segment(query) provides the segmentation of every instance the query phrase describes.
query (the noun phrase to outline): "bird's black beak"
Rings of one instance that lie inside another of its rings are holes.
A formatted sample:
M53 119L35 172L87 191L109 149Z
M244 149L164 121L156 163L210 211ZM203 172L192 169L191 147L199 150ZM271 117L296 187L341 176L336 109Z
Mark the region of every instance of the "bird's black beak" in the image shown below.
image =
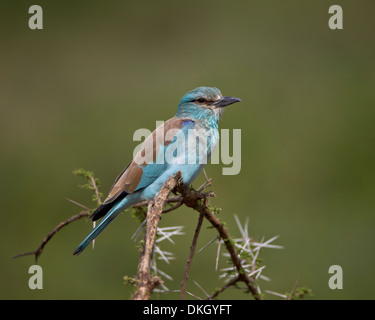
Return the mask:
M218 108L225 107L229 105L233 104L237 102L242 102L242 100L240 99L235 97L231 97L223 96L220 100L216 101L213 105Z

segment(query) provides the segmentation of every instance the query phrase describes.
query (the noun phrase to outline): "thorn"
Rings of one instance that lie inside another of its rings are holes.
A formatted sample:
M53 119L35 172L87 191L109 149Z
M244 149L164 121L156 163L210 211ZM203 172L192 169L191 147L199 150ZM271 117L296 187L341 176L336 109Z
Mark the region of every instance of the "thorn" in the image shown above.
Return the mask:
M71 199L67 198L65 198L66 200L78 206L87 210L91 210L91 209L85 206L84 205L77 202Z

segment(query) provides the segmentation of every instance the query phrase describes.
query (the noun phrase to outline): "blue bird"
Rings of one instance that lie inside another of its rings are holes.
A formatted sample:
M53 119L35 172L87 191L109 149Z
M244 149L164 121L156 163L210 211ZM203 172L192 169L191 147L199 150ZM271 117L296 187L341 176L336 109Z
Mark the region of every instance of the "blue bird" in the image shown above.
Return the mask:
M170 177L180 171L182 175L182 181L186 184L190 184L196 178L207 162L219 141L218 122L222 115L224 107L242 100L238 98L222 96L221 92L217 88L205 87L198 87L184 95L180 101L176 115L165 122L146 138L133 160L116 179L105 201L94 212L91 217L93 221L103 218L93 230L75 250L73 254L78 255L122 212L129 207L145 200L152 200L157 196L165 181Z

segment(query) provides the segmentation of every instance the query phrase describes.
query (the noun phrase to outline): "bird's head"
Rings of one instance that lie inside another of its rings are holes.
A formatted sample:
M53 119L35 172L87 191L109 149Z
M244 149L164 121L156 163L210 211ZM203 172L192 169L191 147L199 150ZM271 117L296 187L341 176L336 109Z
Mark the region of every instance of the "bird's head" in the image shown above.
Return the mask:
M222 95L219 89L212 87L199 87L191 91L190 91L183 96L178 106L177 117L185 117L209 121L218 121L222 115L223 111L223 108L227 106L237 102L241 102L241 99L233 97L223 96Z

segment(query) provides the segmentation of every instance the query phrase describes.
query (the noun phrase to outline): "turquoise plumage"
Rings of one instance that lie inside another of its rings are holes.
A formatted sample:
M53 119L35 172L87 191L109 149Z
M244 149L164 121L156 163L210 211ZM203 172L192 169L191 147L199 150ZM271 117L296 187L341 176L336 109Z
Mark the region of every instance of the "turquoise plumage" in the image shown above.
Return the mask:
M189 184L197 177L209 159L219 140L218 122L222 115L225 106L242 101L238 98L222 96L221 92L216 88L206 87L198 87L184 95L179 103L176 115L157 128L143 143L141 148L132 161L117 178L106 199L96 210L92 216L93 221L103 218L100 222L75 250L73 254L78 255L125 209L144 200L152 200L156 197L165 181L180 170L184 184Z

